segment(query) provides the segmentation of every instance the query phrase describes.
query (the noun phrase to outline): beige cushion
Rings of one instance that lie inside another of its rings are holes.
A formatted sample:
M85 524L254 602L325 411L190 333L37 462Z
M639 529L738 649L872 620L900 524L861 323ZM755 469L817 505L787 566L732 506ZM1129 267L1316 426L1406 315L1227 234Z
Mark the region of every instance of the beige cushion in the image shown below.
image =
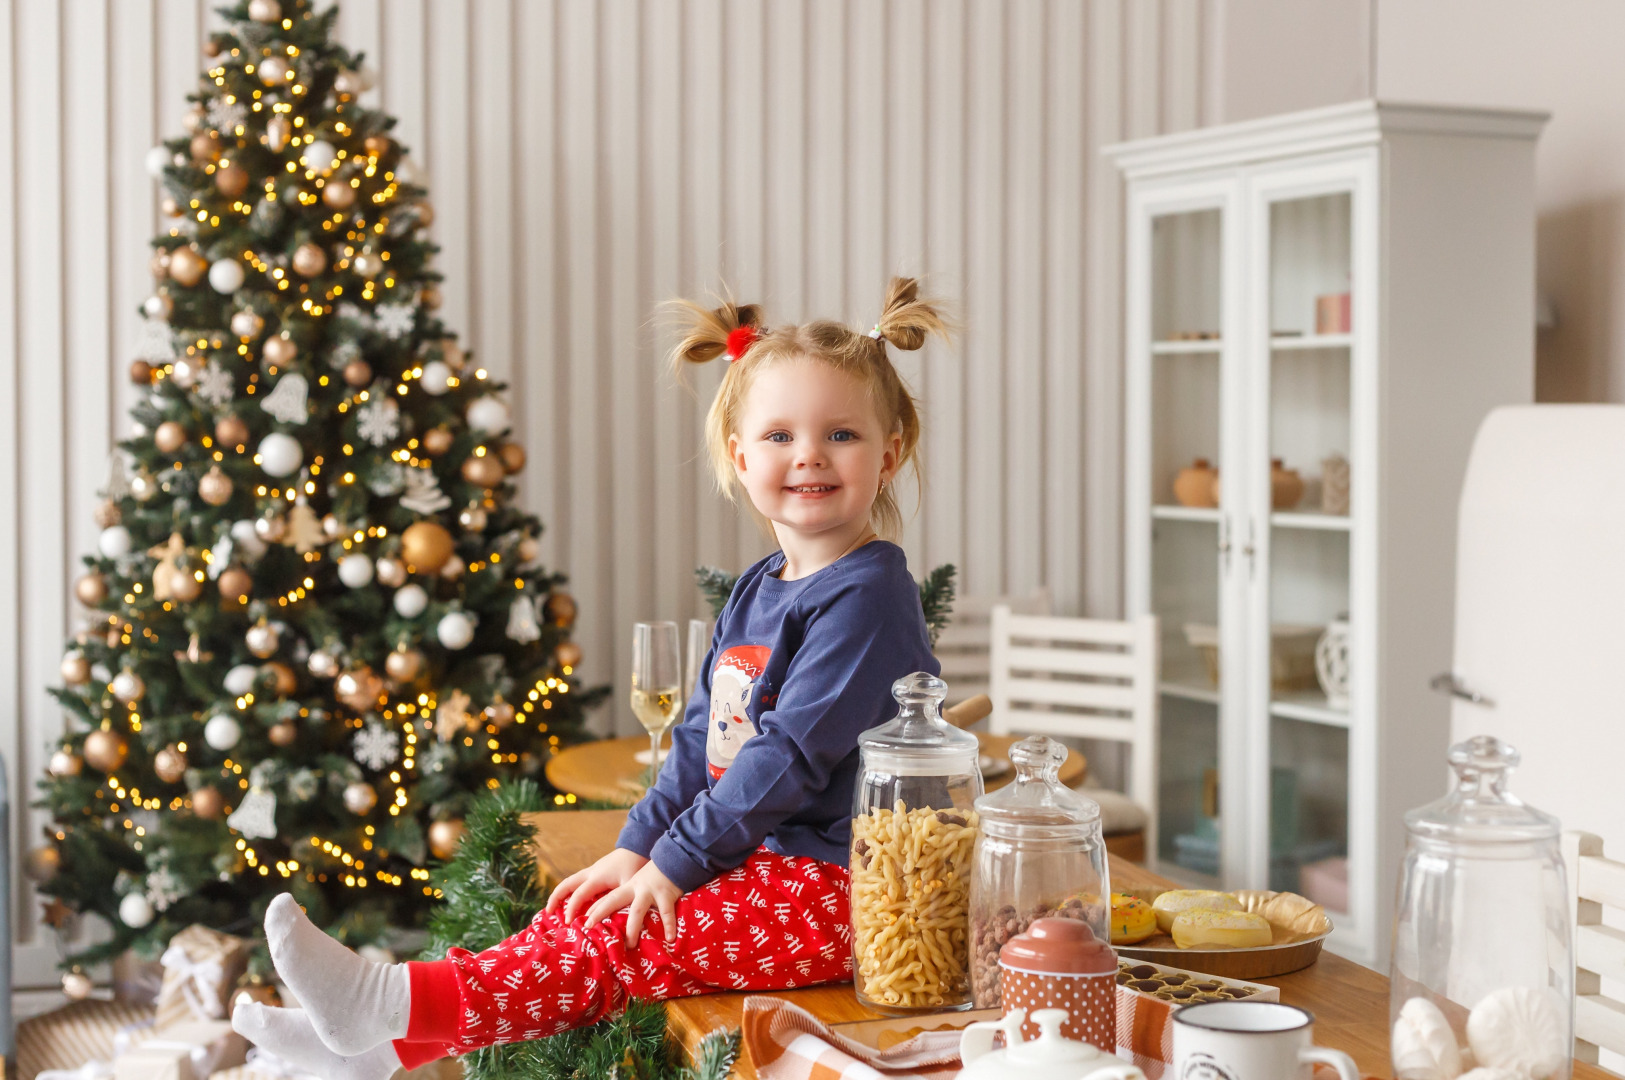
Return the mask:
M1143 831L1148 822L1148 814L1146 810L1123 793L1111 789L1086 787L1078 789L1081 794L1100 804L1103 834L1109 836Z

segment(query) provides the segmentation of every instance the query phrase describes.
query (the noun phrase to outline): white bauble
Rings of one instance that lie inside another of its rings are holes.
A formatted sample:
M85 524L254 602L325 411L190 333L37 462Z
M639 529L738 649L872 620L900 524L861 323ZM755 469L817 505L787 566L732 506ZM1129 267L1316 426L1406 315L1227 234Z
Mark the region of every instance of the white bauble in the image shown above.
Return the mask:
M1569 1022L1560 999L1548 987L1510 986L1491 992L1472 1008L1467 1023L1467 1037L1477 1065L1507 1070L1535 1080L1545 1080L1556 1075L1565 1066L1568 1056Z
M155 179L161 179L165 168L170 164L171 154L163 145L153 147L147 151L144 160L145 167L151 177Z
M256 311L244 309L237 312L231 317L230 326L232 332L241 338L252 338L258 335L264 326L264 319Z
M337 675L339 671L338 659L331 653L324 650L317 650L310 654L307 661L307 667L311 674L319 678L331 678Z
M240 696L249 692L252 688L259 674L259 669L256 665L240 664L233 667L228 671L223 680L223 686L226 691L234 696Z
M234 292L245 282L245 272L241 263L233 259L220 259L212 264L208 271L208 278L211 286L219 293L228 294Z
M140 893L132 893L122 898L118 908L119 918L127 926L133 929L143 928L151 922L155 914L153 906L146 896Z
M333 145L323 140L319 140L303 148L300 161L308 169L324 177L329 175L334 171L336 151Z
M279 0L251 0L248 10L250 18L255 22L266 23L274 23L281 20L282 14Z
M393 601L395 609L400 616L407 618L414 618L422 614L428 604L428 594L422 586L415 584L408 584L397 590Z
M117 559L128 555L132 547L132 539L128 529L122 525L113 525L101 531L98 540L98 549L101 555L107 558Z
M373 576L373 563L369 556L359 553L352 553L340 559L338 565L338 572L341 582L350 588L361 588L371 583Z
M259 445L257 453L260 466L267 475L280 478L293 475L302 463L302 448L296 439L286 433L274 432L265 437Z
M240 740L242 732L239 722L229 715L220 714L210 718L204 726L204 740L211 748L221 751L229 750L236 746Z
M495 396L487 395L474 400L468 407L466 415L469 425L473 430L495 435L507 430L511 424L511 416L507 405Z
M434 396L444 395L451 387L451 381L454 377L454 373L449 365L442 361L435 360L424 365L420 383L426 392Z
M472 642L474 634L474 620L467 614L460 611L453 611L442 617L437 626L436 635L441 644L449 649L458 650L466 647Z
M267 550L267 544L258 535L255 520L239 520L231 526L230 533L234 553L248 560L256 560L263 556Z
M144 314L150 319L167 320L172 312L173 308L172 298L166 293L156 293L143 301L142 308Z
M196 359L182 356L176 359L173 363L170 377L172 382L181 389L190 389L196 384L201 366Z
M280 634L275 626L268 624L256 624L248 629L245 635L245 642L251 653L262 659L266 659L275 654L280 645Z
M122 670L111 681L110 688L115 698L122 703L128 704L138 701L144 696L145 690L144 680L133 671Z
M1462 1071L1461 1055L1456 1036L1441 1010L1426 998L1414 997L1407 1000L1401 1009L1392 1032L1392 1062L1397 1080L1454 1080Z

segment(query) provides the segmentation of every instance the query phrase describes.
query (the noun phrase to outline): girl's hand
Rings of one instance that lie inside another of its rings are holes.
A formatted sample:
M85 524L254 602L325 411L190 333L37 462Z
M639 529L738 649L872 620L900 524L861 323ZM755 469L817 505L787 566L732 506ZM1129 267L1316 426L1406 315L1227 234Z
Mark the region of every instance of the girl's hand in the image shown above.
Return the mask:
M568 876L555 887L548 900L547 910L557 912L561 904L568 902L564 912L564 921L571 922L585 905L608 890L620 889L650 860L629 850L617 848L595 862L592 866Z
M601 897L587 913L585 926L590 927L625 907L630 911L625 930L626 947L632 948L641 932L646 914L652 905L658 910L667 944L674 943L676 935L675 903L685 892L669 880L654 863L647 862L624 884Z

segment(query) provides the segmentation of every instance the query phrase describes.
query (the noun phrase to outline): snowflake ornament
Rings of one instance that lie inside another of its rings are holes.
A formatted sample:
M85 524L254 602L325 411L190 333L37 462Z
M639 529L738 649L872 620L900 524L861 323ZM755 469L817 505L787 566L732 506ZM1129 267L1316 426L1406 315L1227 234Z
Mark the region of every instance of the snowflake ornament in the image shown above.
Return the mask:
M232 102L223 97L216 97L210 101L207 112L207 121L209 125L223 133L232 133L247 120L248 110L239 102Z
M400 433L400 408L393 399L385 397L375 397L362 406L357 415L357 427L360 437L375 446L383 447Z
M455 759L455 753L451 747L439 742L434 742L418 756L419 770L425 774L434 774L442 772L452 765Z
M382 304L375 309L374 320L377 330L392 340L396 340L410 334L414 326L416 313L412 304Z
M303 424L308 417L308 383L303 375L293 372L285 375L278 381L274 389L262 402L262 409L279 421L289 424Z
M336 313L338 318L359 324L363 328L370 329L374 322L372 315L355 303L348 301L343 301L337 306Z
M136 350L137 358L153 362L166 362L172 360L177 356L170 324L164 319L148 319L143 322L141 337Z
M193 392L202 400L216 408L220 408L232 400L235 392L235 380L231 373L219 363L210 361L198 376Z
M376 495L387 498L399 494L406 486L409 478L407 474L412 471L409 467L397 462L392 462L379 465L367 480L367 486Z
M179 881L166 866L160 866L149 873L146 880L145 894L155 910L162 912L186 894Z
M399 760L400 735L374 719L355 735L354 754L357 761L376 772Z
M334 370L341 370L354 361L362 358L362 350L355 341L345 340L332 347L328 354L328 363ZM365 316L363 312L353 304L341 305L340 316L353 318ZM347 314L346 309L354 314Z
M399 500L400 504L408 509L425 516L438 513L451 505L451 500L439 487L437 477L431 469L408 469L405 482L406 491Z
M245 837L268 839L278 836L274 819L276 804L275 794L262 788L251 788L237 808L226 819L227 826Z
M296 802L307 802L319 792L320 780L318 773L308 768L301 768L293 773L289 778L287 784L287 791L290 797Z

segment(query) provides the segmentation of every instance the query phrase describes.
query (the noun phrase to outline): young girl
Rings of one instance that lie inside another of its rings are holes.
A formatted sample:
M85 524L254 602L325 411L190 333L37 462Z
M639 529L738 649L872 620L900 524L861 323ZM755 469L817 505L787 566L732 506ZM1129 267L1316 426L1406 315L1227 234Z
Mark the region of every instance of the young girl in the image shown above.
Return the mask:
M618 1012L629 996L660 999L723 990L786 989L851 977L847 863L859 736L892 715L891 683L914 670L936 671L916 586L892 537L900 526L894 478L914 465L920 430L915 402L888 358L887 346L915 350L944 323L910 279L893 280L879 322L866 334L829 321L764 329L754 306L675 305L688 325L673 365L725 357L729 366L706 420L706 438L718 482L731 499L743 488L754 510L769 522L780 549L742 574L717 624L710 650L658 782L631 811L614 851L559 884L529 928L478 955L454 948L443 961L373 964L310 925L289 893L274 898L264 921L272 958L302 1008L238 1007L233 1026L250 1040L317 1074L339 1080L385 1080L395 1069L501 1042L535 1039Z

